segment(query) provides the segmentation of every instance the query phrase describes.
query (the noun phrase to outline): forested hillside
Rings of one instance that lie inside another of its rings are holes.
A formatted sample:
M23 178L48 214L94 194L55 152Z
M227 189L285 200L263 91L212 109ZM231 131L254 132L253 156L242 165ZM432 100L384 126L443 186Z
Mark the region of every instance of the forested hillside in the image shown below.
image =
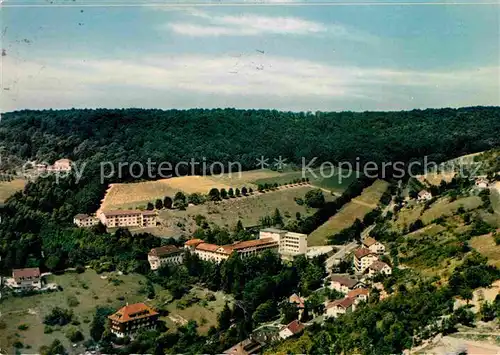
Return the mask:
M363 161L407 161L429 155L431 159L440 161L467 153L487 150L500 144L500 107L472 107L457 109L434 109L397 112L334 112L300 113L258 110L214 109L171 110L167 111L134 109L108 110L69 110L21 111L4 114L0 125L0 140L6 152L24 159L33 158L50 162L62 157L67 157L75 161L85 160L138 161L168 161L172 163L193 158L200 162L204 156L207 161L240 161L245 169L255 168L256 158L262 155L270 158L285 157L290 162L300 163L302 158L318 157L318 161L354 161L358 157Z

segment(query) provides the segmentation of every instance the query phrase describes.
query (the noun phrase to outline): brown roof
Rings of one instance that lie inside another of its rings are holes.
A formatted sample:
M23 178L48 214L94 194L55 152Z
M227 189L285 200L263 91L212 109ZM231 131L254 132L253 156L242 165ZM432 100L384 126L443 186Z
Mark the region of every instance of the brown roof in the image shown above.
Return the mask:
M298 294L294 294L288 298L290 303L294 303L298 304L299 309L300 308L304 308L304 299L297 295Z
M427 194L430 192L426 190L421 190L418 194L418 196L424 196L422 195Z
M252 240L247 241L237 242L231 245L229 245L223 246L226 248L230 248L237 251L243 249L262 246L276 244L277 246L277 242L272 238L264 238L260 239Z
M201 243L196 246L197 251L198 250L199 250L211 252L215 252L221 247L215 244L205 243Z
M143 303L137 303L135 304L127 305L123 307L113 314L108 317L109 319L120 322L126 322L132 320L153 316L158 314L155 310Z
M347 277L336 275L332 275L330 279L334 282L337 282L350 288L354 287L358 282L356 279L354 279Z
M373 245L378 242L373 238L372 237L368 237L363 240L363 245L367 246L368 247L369 247Z
M142 211L143 216L146 216L157 215L157 212L156 211L152 211L146 210L147 211Z
M302 331L305 327L304 325L297 320L294 320L285 327L289 330L290 330L291 333L295 335Z
M368 255L373 254L374 254L371 250L364 248L358 248L354 253L355 257L358 259L360 259Z
M345 297L345 298L340 300L336 300L328 304L326 307L328 309L330 308L339 306L346 309L352 305L354 301L355 300L349 297Z
M376 271L380 271L385 267L389 265L379 260L375 260L369 267L371 269Z
M36 277L40 277L40 269L38 268L24 268L22 269L13 269L13 277L16 281L20 279L20 278L24 278L31 277L31 278Z
M191 239L185 242L185 246L195 246L201 243L203 243L205 242L201 239Z
M166 245L160 247L151 249L151 250L148 255L160 257L181 252L181 250L175 246L173 245Z
M85 214L78 214L73 218L81 220L82 219L86 219L90 217L89 215Z
M239 355L260 354L263 346L261 343L253 339L245 339L243 341L224 351L223 350L223 354Z
M358 288L353 290L352 290L348 292L347 297L354 298L355 298L360 295L364 295L367 296L369 295L369 291L367 289L363 288Z
M136 210L114 210L110 211L103 211L102 213L107 217L113 216L128 215L139 215L143 213L142 211Z

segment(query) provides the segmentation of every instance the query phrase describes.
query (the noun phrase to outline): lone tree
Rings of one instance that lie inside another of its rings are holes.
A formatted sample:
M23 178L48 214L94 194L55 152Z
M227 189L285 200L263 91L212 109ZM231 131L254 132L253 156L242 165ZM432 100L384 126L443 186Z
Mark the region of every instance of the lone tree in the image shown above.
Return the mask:
M221 199L219 190L216 188L212 188L209 192L209 199L212 201L220 201Z
M183 210L187 207L187 204L186 197L183 192L179 191L180 192L177 192L174 198L174 205L175 207L180 209Z
M164 206L162 201L161 199L157 199L155 203L155 208L159 210L164 208L162 207Z
M220 197L224 199L227 199L228 198L228 194L226 190L223 187L220 191Z
M238 198L239 197L241 196L241 193L238 187L237 189L236 187L235 194Z
M228 196L231 198L235 197L234 196L234 192L233 188L229 188L228 192Z
M149 210L154 210L154 205L150 202L148 202L147 205L146 209Z
M171 209L173 204L173 201L171 197L167 196L165 196L163 202L163 206L168 209Z
M320 189L313 189L315 190L308 191L305 196L305 202L309 207L314 208L320 208L324 205L325 201L324 195Z
M247 188L244 186L243 188L242 186L241 192L243 196L246 196L248 192Z

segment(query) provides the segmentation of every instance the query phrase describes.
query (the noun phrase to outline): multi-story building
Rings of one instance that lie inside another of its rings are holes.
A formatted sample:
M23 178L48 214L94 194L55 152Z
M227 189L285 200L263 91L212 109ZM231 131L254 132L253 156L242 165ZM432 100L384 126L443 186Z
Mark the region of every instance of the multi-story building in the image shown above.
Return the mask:
M155 329L159 315L155 310L143 303L135 303L137 304L128 305L128 304L120 309L114 314L109 316L108 318L110 322L110 331L118 337L132 336L140 330L151 330Z
M23 289L38 288L38 289L42 287L41 280L41 274L39 268L26 268L22 269L13 269L12 276L14 280L14 287Z
M276 241L280 245L278 250L279 254L285 257L292 257L298 255L302 255L307 253L307 234L296 233L278 229L272 228L267 228L260 231L259 236L260 239L264 239L271 238Z
M236 242L232 244L220 246L215 244L205 243L203 241L195 239L189 240L185 243L185 249L189 250L195 254L201 259L207 261L220 262L229 258L233 253L237 253L242 258L244 258L262 253L268 250L278 253L279 245L273 238L263 238L265 239L250 240L248 241Z
M172 245L167 245L156 248L153 248L148 254L148 261L150 265L151 270L156 270L164 265L168 264L175 265L181 264L183 260L183 255L184 251Z
M79 227L90 227L98 224L99 223L99 219L95 217L87 215L88 214L76 214L74 218L74 224L78 226Z
M375 253L379 254L383 254L385 251L385 246L381 243L371 237L367 237L362 241L363 247L364 247Z
M157 213L154 211L126 210L117 210L113 211L104 211L100 213L98 217L103 224L107 227L149 227L156 226L157 220Z
M375 260L379 260L377 254L366 248L358 248L354 253L353 261L355 270L358 273L363 273Z

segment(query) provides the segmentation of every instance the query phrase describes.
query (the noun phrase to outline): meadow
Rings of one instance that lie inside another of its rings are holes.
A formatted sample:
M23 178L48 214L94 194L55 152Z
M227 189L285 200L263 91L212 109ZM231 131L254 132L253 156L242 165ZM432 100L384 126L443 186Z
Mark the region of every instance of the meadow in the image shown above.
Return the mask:
M16 192L19 191L23 190L26 183L27 182L23 179L14 179L13 181L7 182L4 181L0 182L0 203L2 203L9 197Z

